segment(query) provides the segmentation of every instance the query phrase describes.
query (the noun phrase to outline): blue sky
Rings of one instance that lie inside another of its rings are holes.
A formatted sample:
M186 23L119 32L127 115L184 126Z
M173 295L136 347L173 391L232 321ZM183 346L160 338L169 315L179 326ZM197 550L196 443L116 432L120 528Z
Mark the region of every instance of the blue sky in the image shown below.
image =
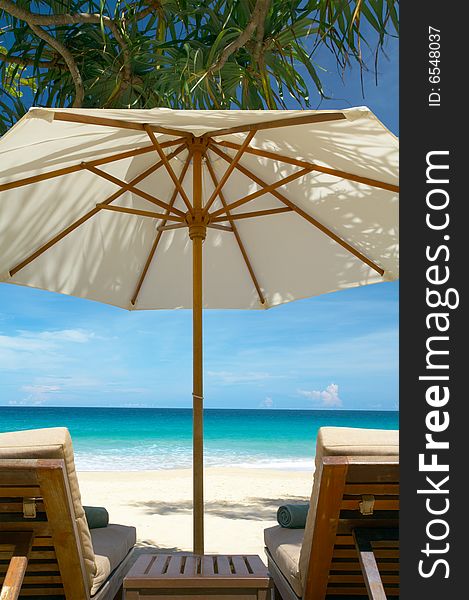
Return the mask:
M396 282L363 287L287 304L268 311L205 311L205 405L209 408L267 408L398 409L398 286ZM133 313L93 302L0 283L0 405L146 406L191 407L191 311L158 311ZM324 74L325 91L335 99L323 102L320 108L341 108L360 105L368 105L390 130L398 135L398 43L390 39L386 48L389 60L381 58L379 84L375 86L373 74L364 73L365 98L362 97L358 68L354 68L342 81L332 60L326 57L320 63L330 70Z

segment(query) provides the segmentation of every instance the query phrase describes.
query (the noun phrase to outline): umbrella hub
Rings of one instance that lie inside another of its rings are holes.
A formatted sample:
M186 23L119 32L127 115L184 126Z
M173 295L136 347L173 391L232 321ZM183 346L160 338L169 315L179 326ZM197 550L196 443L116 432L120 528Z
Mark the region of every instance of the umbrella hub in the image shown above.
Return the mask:
M206 236L206 231L209 219L208 215L204 215L202 209L193 209L193 211L186 214L186 221L188 226L190 239L200 238L204 241Z
M199 152L203 157L206 153L208 146L209 140L204 137L200 137L192 136L187 142L189 147L192 152Z

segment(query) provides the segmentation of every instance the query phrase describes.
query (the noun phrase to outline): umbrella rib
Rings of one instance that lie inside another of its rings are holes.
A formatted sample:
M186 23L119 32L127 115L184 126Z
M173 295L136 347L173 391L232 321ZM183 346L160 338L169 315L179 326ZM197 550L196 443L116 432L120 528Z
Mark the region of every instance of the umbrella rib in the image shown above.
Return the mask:
M161 225L157 227L157 231L160 232L167 231L165 230L170 230L179 229L187 227L187 223L175 223L177 224L167 225Z
M261 130L305 124L333 121L346 119L345 115L341 112L337 112L335 113L325 113L310 115L305 115L262 122L237 126L208 132L205 137L210 138L237 133L255 130Z
M184 223L185 219L177 216L137 209L124 207L120 206L110 205L100 203L96 205L96 208L104 210L145 217L157 219L167 221L175 221L179 223Z
M131 305L135 305L142 286L147 274L149 268L154 256L163 233L163 228L159 229L147 259L143 270L141 274L131 300ZM182 185L183 181L191 161L191 153L189 150L189 154L179 177L179 181ZM178 193L178 189L176 186L168 205L172 207L176 200ZM177 225L168 225L167 228L178 228L185 225L175 224Z
M384 270L350 244L341 238L326 226L321 223L292 202L281 193L274 189L271 193L287 206L291 208L298 214L340 245L352 254L377 272L382 276L384 274ZM249 178L259 185L264 186L269 185L242 165L238 163L237 169ZM212 147L213 151L228 162L231 157L218 148Z
M305 168L282 179L274 183L270 184L265 183L263 188L256 191L228 205L226 209L231 210L247 203L261 196L274 191L278 188L308 174L312 169L310 166L309 168ZM212 220L225 212L225 208L222 208L210 214ZM238 163L237 168L240 167Z
M227 218L229 222L239 248L251 278L259 297L261 304L265 304L265 298L259 284L248 255L237 228L235 223L234 223L222 190L220 188L218 194L227 214ZM217 178L210 160L207 154L206 159L207 167L213 182L217 189L218 185Z
M263 216L288 212L293 212L293 208L289 207L282 207L284 208L271 209L265 210L255 211L244 213L238 213L232 214L229 218L228 216L218 217L212 220L211 223L217 223L222 222L228 220L232 221L249 218Z
M0 192L49 179L76 172L84 169L82 161L80 164L51 171L0 185ZM100 159L89 161L87 164L94 166L98 166L147 153L152 151L153 147L151 145L123 152ZM179 144L186 141L179 139L163 143L161 147L167 147ZM181 150L185 147L181 145Z
M175 186L177 190L181 196L189 212L192 213L192 207L189 199L183 187L175 173L160 144L151 128L149 124L145 124L144 127L152 143L164 165Z
M234 232L233 227L229 226L226 226L218 224L211 224L213 223L207 225L208 228L210 228L225 231Z
M244 125L211 131L204 135L208 138L255 130L260 130L320 122L326 122L346 119L345 115L340 112L300 116ZM144 131L144 124L109 118L80 114L66 111L68 112L54 112L54 120L80 123L140 131ZM190 132L157 125L150 125L152 132L175 136L192 137Z
M60 121L73 122L85 124L127 129L141 131L145 131L144 124L116 119L80 114L71 112L54 112L54 120ZM180 136L186 138L191 137L191 133L184 131L163 126L151 125L151 129L155 132L173 136Z
M186 215L180 210L173 207L161 200L135 187L132 183L128 183L113 176L101 170L84 163L84 168L97 175L121 187L125 191L129 191L160 207L173 212L182 218Z
M219 193L220 192L244 153L249 144L257 131L255 128L254 130L250 131L235 155L221 179L216 186L215 189L206 204L203 210L203 214L206 215Z
M347 172L311 163L283 155L273 152L250 147L245 150L248 153L270 159L290 164L301 167L311 166L317 171L345 179L365 184L370 186L395 192L399 192L399 186L370 178L352 174ZM221 146L237 150L240 148L240 144L228 141L215 142L215 143Z
M21 262L14 266L9 272L11 277L41 255L47 250L88 220L101 210L95 207L86 213L81 217L59 233ZM153 165L134 178L130 183L136 184L147 177L152 173L162 167L162 161ZM111 203L125 193L125 190L121 188L101 203L106 205ZM176 156L186 147L182 145L170 154L171 157Z

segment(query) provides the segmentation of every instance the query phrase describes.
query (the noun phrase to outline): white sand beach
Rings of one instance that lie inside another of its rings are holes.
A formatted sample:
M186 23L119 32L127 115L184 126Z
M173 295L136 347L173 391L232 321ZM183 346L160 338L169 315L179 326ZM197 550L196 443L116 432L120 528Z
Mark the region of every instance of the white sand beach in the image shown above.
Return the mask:
M276 524L276 511L279 505L288 502L307 501L311 492L312 482L312 473L308 472L231 468L207 468L205 472L205 552L210 553L243 553L258 554L264 559L263 529ZM190 469L125 472L78 472L83 504L107 507L111 522L132 525L137 528L138 545L172 551L190 551L192 547L192 475Z

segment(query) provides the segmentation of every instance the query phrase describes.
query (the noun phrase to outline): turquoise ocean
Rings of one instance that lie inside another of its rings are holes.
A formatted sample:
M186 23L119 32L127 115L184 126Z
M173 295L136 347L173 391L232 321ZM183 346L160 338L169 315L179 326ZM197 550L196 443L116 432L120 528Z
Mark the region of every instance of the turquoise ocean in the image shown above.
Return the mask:
M0 432L60 426L68 427L72 435L77 469L84 471L129 470L145 470L187 468L191 467L192 435L192 414L190 409L146 408L11 407L0 407ZM296 470L312 470L317 433L320 426L361 427L379 429L399 429L399 413L390 411L298 410L249 410L205 409L204 416L205 466L233 466Z

